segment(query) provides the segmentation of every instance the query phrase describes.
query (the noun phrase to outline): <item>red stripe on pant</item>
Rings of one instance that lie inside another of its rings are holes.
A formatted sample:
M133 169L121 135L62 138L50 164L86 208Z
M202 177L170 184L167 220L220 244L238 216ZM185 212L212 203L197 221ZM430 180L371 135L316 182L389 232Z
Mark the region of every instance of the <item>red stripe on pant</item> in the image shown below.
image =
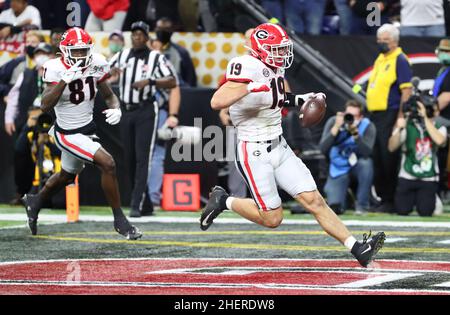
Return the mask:
M243 141L242 148L244 155L244 165L248 174L250 181L252 187L255 193L255 195L262 208L262 210L267 211L267 208L265 204L260 195L255 183L249 164L248 159L247 146L246 148L247 142Z
M88 157L89 158L93 160L94 159L94 155L73 144L69 143L63 134L59 133L58 134L60 137L62 142L67 146L71 148L81 154Z

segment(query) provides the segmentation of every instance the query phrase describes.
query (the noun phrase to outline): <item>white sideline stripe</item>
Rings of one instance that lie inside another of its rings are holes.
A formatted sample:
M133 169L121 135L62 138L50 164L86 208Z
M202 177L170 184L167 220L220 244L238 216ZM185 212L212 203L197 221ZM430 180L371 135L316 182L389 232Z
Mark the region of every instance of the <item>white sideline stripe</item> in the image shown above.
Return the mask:
M407 273L405 274L390 274L373 277L367 279L346 283L340 285L336 285L335 287L340 288L360 288L369 286L373 286L383 284L387 282L389 282L403 279L423 275L419 273Z
M408 238L404 238L400 237L398 238L386 238L385 243L394 243L408 240Z
M439 287L449 287L450 289L450 281L446 282L434 285L432 286Z
M450 228L450 222L414 222L382 221L345 220L343 220L344 224L348 226L363 226L376 227L380 226L385 227L419 227L442 228ZM130 222L139 223L192 223L199 224L199 218L183 217L155 217L128 218ZM113 216L101 215L86 215L80 214L79 221L104 222L113 222ZM66 215L58 214L40 214L39 219L44 221L62 223L66 223L67 219ZM242 218L218 218L213 222L220 224L250 224L254 225L254 223ZM21 214L0 214L0 220L13 221L26 221L26 213ZM295 225L318 225L317 221L313 220L307 220L285 219L282 224Z
M28 228L28 225L26 224L22 224L20 225L16 225L10 226L0 227L0 230L10 229L21 228ZM61 224L58 222L42 222L44 223L39 223L39 225L52 225Z
M450 240L442 240L444 241L439 241L435 243L444 244L450 244Z

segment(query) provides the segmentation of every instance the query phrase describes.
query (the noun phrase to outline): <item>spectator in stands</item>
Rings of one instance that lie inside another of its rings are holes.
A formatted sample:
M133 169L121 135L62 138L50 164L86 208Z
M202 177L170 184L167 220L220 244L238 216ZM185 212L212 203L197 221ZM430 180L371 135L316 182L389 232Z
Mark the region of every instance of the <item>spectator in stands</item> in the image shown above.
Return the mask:
M169 17L177 25L179 24L178 5L178 0L130 0L130 6L128 10L125 22L123 27L123 31L129 31L131 28L131 24L139 20L147 22L150 26L150 29L154 29L157 21L159 19L162 17Z
M440 40L439 45L436 50L436 54L442 66L439 71L435 80L433 90L433 95L437 100L439 107L440 115L446 119L450 120L450 58L450 38L445 38Z
M323 17L324 17L327 0L317 0L313 1L303 0L261 0L261 5L263 6L267 13L276 18L282 23L297 33L300 34L319 35L322 31Z
M348 0L333 0L337 13L339 17L339 34L342 35L348 35L351 33L352 11L350 7L349 2Z
M60 52L59 46L61 39L61 38L65 31L63 28L55 28L51 30L50 39L50 43L52 47L53 53L54 54L56 55L59 51Z
M310 1L306 0L285 0L284 5L284 12L287 27L293 30L297 33L302 34L317 35L321 34L323 19L327 0L321 0Z
M108 45L110 53L108 57L108 59L109 59L117 53L122 50L125 45L125 42L123 34L120 30L115 30L109 35L108 40Z
M0 68L0 97L3 98L8 95L9 92L16 82L20 74L22 74L25 68L29 68L34 66L33 61L33 54L34 50L38 45L39 43L44 41L44 37L40 34L34 31L29 31L26 38L25 49L25 55L15 58L7 62L2 66ZM5 124L5 127L8 134L12 134L14 131L14 125Z
M44 87L42 79L43 71L42 67L44 63L54 57L51 46L42 42L35 49L33 55L34 67L25 69L20 75L8 96L7 106L5 112L5 127L8 134L12 136L12 132L19 131L15 146L14 160L15 176L15 181L17 186L16 203L31 187L31 183L34 173L34 165L31 159L30 143L27 138L28 132L34 128L37 118L42 112L40 108L41 97Z
M36 7L38 11L42 13L42 29L49 30L60 27L67 27L67 18L69 13L68 8L72 8L67 4L75 2L74 0L31 0L29 3ZM84 2L84 6L87 6L86 0L81 0ZM81 7L81 13L81 17L83 14L83 7ZM85 25L81 20L79 26ZM77 16L78 18L78 11Z
M174 31L173 21L167 17L162 17L157 21L155 31L157 40L162 44L157 46L159 46L161 52L170 60L179 76L181 86L186 86L197 87L197 79L195 69L189 53L185 48L170 41Z
M401 36L428 36L441 37L445 36L446 30L445 30L444 7L444 1L428 0L401 0Z
M376 3L377 8L380 13L380 24L384 24L388 23L388 18L387 11L389 0L381 0L377 1L369 0L350 0L349 3L352 10L351 27L351 34L358 35L375 35L379 25L369 25L367 19L369 14L373 12L373 10L367 10L369 3Z
M399 117L395 127L389 140L389 150L393 152L402 146L402 156L397 189L396 191L395 202L397 213L401 215L407 215L412 212L415 206L420 216L431 216L435 210L436 200L436 195L438 191L439 170L437 158L437 153L438 147L445 145L447 140L447 129L434 121L434 117L439 115L438 105L428 103L426 107L422 102L412 99L405 104L407 104L409 109L404 117Z
M388 150L388 141L398 116L402 116L402 104L408 100L412 93L412 86L411 82L412 72L409 62L406 56L398 45L399 41L399 31L393 24L384 24L377 30L377 42L380 53L375 62L368 83L366 99L367 103L367 108L371 113L370 117L376 128L377 134L373 154L375 173L374 183L377 193L382 200L382 204L374 211L383 212L392 212L394 209L394 195L396 183L393 179L397 177L398 158L398 154L392 153Z
M450 50L450 38L442 38L436 50L436 54L442 66L439 70L435 79L433 88L432 90L433 96L437 101L441 115L436 120L440 123L450 129ZM439 149L438 158L441 171L440 174L440 193L447 192L448 195L448 179L447 173L449 170L447 166L448 164L448 154L449 146L448 145Z
M345 112L337 112L336 116L329 118L324 128L319 146L323 154L329 157L329 175L325 187L325 192L327 197L327 201L331 208L338 214L344 213L347 207L346 201L347 191L349 187L351 178L355 179L357 183L357 188L355 209L357 214L362 214L369 209L369 199L373 176L373 163L371 157L376 135L376 129L373 123L369 119L364 117L362 105L354 100L349 100L345 106Z
M122 29L130 3L130 0L87 0L91 11L86 22L85 29L88 32L103 31L107 32L111 32L118 29Z
M11 0L11 8L2 12L0 15L0 39L6 38L12 34L20 33L25 30L36 28L41 28L41 17L39 11L33 6L28 4L28 0Z
M284 0L260 0L261 5L266 11L269 15L271 17L273 17L277 19L280 23L285 24Z

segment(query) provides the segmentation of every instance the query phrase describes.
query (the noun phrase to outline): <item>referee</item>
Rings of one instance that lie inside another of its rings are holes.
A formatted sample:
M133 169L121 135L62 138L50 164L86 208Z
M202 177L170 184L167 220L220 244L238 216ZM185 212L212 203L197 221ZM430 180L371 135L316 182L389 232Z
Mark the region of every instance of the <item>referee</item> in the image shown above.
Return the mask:
M130 217L137 217L153 214L153 205L148 195L147 182L149 161L151 161L155 140L158 115L158 105L155 98L157 88L170 89L176 87L176 80L174 72L165 57L157 51L149 49L147 45L149 38L149 27L145 22L139 21L131 25L131 32L132 49L123 49L110 60L111 70L111 75L119 75L119 83L121 107L123 112L121 123L121 135L124 146L126 162L129 168L129 172L132 185L131 206Z

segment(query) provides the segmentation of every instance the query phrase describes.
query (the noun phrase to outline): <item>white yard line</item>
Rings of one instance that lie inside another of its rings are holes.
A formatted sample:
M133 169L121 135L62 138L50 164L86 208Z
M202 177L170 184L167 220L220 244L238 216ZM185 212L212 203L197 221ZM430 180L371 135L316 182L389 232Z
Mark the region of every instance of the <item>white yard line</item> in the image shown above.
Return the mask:
M374 221L352 220L343 220L346 226L387 227L410 227L443 228L450 228L450 222L422 222ZM129 221L137 223L144 223L148 222L157 223L199 223L199 218L191 217L184 217L150 216L152 217L130 218ZM40 220L49 222L60 223L67 223L67 218L65 214L40 214ZM102 215L94 215L80 214L80 221L101 222L112 222L112 216ZM218 218L213 222L219 224L255 224L242 218ZM284 219L282 224L293 225L319 225L315 220ZM0 214L0 220L11 221L26 221L26 215L25 214Z
M408 240L408 238L402 237L404 238L400 237L399 237L397 238L387 238L385 241L385 243L391 243L402 242Z

